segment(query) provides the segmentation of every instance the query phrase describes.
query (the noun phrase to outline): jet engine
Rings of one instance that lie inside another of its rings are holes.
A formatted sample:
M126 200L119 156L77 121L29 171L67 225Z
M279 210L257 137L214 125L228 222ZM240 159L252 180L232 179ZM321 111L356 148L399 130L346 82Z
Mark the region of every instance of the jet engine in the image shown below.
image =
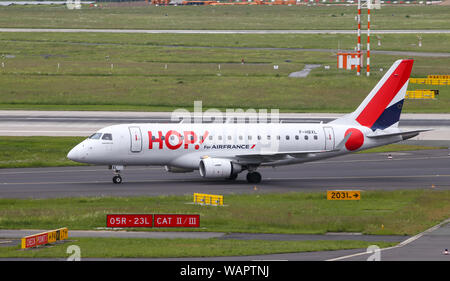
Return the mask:
M199 167L200 175L205 178L236 178L237 174L242 171L242 166L238 164L231 162L230 160L217 158L205 158L200 161Z

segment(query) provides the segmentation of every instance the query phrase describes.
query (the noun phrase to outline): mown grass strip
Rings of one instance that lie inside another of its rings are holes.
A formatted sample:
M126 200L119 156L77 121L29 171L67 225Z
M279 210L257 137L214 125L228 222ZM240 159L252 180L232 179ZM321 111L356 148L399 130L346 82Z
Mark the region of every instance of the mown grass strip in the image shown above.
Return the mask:
M52 229L64 226L72 229L93 230L106 227L106 214L134 213L161 214L167 213L176 214L200 214L200 228L188 229L192 231L239 232L256 233L288 233L321 234L328 232L359 232L367 234L404 235L413 235L425 230L447 218L450 213L450 191L429 188L429 190L369 191L362 191L360 201L326 201L326 192L297 192L278 194L267 194L259 193L236 195L231 194L224 197L225 207L212 207L187 204L192 202L192 195L179 196L125 197L116 198L110 197L44 199L0 199L0 229ZM145 228L137 231L186 231L186 228Z
M360 248L366 248L370 245L377 245L382 248L395 245L395 243L379 242L349 241L275 241L253 240L231 240L209 239L139 239L117 238L69 238L71 241L61 244L30 250L19 250L20 247L0 247L0 257L5 258L19 257L28 258L65 258L69 257L66 250L69 245L76 245L80 248L81 260L84 258L164 258L187 257L235 256L254 255L300 252L327 251Z

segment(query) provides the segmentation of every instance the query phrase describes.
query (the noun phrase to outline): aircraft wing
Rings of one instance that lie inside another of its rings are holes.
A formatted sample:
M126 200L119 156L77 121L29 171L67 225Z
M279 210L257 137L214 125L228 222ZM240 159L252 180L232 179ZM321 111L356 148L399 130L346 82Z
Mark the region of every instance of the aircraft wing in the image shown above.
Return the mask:
M235 155L233 158L246 161L247 162L255 162L259 163L270 162L286 159L290 157L297 158L306 157L310 154L316 154L320 153L331 152L335 150L318 150L316 151L295 151L285 152L265 153L243 154L239 155Z

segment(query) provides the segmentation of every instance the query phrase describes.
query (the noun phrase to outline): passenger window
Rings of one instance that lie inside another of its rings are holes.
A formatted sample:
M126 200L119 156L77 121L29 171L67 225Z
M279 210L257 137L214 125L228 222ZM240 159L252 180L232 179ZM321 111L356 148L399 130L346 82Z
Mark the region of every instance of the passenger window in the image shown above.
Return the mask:
M290 139L289 135L286 135L286 140L289 140Z
M314 140L318 140L318 136L316 135L314 135Z
M295 139L298 140L299 140L299 136L297 135L295 135Z
M90 139L100 139L100 138L102 134L100 133L95 133L88 138Z
M103 134L102 140L112 140L112 134L108 133L104 133L106 134Z
M308 135L305 135L304 138L306 140L308 140Z

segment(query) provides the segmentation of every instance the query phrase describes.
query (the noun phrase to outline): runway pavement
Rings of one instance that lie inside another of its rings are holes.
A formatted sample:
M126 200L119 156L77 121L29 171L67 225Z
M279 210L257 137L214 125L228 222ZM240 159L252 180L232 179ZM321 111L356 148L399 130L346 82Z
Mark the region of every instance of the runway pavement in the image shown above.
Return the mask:
M203 179L198 172L176 174L165 172L162 167L127 167L122 173L124 183L118 185L112 183L113 173L104 166L95 166L42 168L0 169L0 198L44 198L90 196L153 196L177 194L191 194L196 192L219 194L267 192L321 191L332 189L387 190L410 189L450 189L450 162L449 149L391 153L394 159L388 159L386 153L372 154L353 154L322 161L275 168L263 168L259 169L264 180L258 184L248 184L245 179L245 173L240 174L236 181Z

